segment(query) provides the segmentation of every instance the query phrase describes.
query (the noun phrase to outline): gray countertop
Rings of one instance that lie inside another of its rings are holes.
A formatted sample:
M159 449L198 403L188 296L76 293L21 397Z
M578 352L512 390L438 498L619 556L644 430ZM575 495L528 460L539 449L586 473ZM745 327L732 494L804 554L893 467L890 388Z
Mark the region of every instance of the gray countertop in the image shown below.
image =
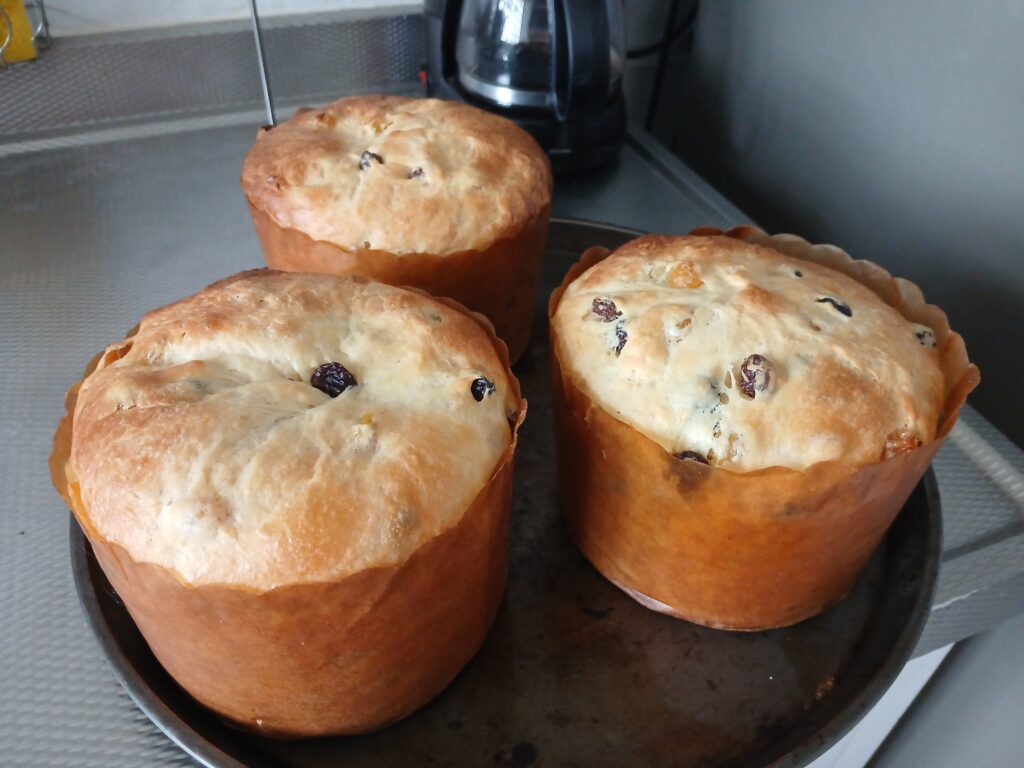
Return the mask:
M192 762L152 726L117 686L83 620L71 585L67 541L67 510L51 488L45 465L52 433L61 412L63 393L95 352L130 328L144 311L195 291L225 274L261 264L260 251L237 183L241 159L255 132L255 118L239 117L133 130L133 138L113 141L117 134L85 134L62 142L0 154L0 345L3 357L0 396L0 582L6 586L0 594L0 738L5 764L21 766L83 765L188 765ZM923 652L983 630L1024 607L1024 455L969 407L936 462L945 520L944 564L935 607L918 651ZM602 221L639 229L681 233L699 224L730 225L744 220L743 215L642 132L633 131L617 162L603 171L558 182L553 215Z

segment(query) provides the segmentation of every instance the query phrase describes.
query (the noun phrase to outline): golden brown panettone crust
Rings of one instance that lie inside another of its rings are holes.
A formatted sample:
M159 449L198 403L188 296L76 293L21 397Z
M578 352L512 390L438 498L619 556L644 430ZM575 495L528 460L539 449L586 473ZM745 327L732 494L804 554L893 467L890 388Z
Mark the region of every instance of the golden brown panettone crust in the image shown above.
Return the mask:
M95 528L92 511L83 503L80 480L72 464L80 381L68 392L65 415L55 435L50 467L53 482L76 516L104 570L162 665L198 700L245 728L283 738L368 732L407 715L441 691L481 645L499 605L506 578L506 540L516 436L526 409L508 362L507 351L486 320L452 301L429 299L419 292L408 292L414 297L467 319L478 330L471 334L492 350L514 406L509 416L507 443L482 488L451 525L422 543L399 562L372 565L340 577L298 582L264 591L244 583L188 585L172 569L140 560ZM94 358L82 378L87 381L99 365L110 365L126 354L123 343ZM273 274L258 270L217 283L214 290L231 291L240 281L270 279ZM181 302L154 313L171 327ZM128 343L139 335L138 327L128 333ZM317 530L299 535L318 536Z
M552 181L549 161L534 139L511 121L475 107L450 101L387 95L348 96L319 109L303 108L282 125L260 131L243 164L242 187L252 207L267 214L275 223L349 250L367 249L396 253L429 253L437 255L488 248L494 241L513 237L550 205Z
M921 333L925 328L905 318L868 287L835 270L783 254L772 248L724 236L650 236L630 241L573 282L564 293L555 320L567 363L581 389L604 408L674 453L695 450L715 465L738 472L779 465L799 469L827 459L862 464L878 461L889 435L904 431L926 441L933 439L945 396L937 348ZM756 392L742 378L751 360L766 372ZM601 317L591 309L594 301L614 307L615 317Z
M356 278L260 270L222 280L191 297L147 314L132 338L112 346L79 390L71 464L97 531L138 557L174 570L183 582L240 584L259 589L337 578L372 566L401 562L417 547L452 524L486 482L509 439L508 419L520 402L493 343L475 318L420 293ZM347 364L359 384L334 398L310 384L315 369L329 361ZM495 383L495 395L476 403L470 384L481 376Z

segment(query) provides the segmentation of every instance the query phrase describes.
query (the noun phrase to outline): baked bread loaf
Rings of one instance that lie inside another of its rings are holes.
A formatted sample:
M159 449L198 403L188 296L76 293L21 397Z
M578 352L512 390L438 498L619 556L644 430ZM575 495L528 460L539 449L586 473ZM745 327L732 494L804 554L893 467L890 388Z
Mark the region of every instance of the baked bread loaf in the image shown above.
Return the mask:
M965 395L977 382L977 372L940 311L924 303L916 288L865 262L854 262L837 249L746 228L680 237L646 236L628 243L613 253L589 251L552 298L550 312L563 493L574 539L604 574L649 606L708 625L758 630L798 622L843 597L951 428Z
M771 248L727 237L649 237L631 242L581 276L566 289L554 318L566 370L596 404L675 454L694 453L696 459L739 472L777 466L801 469L824 460L860 464L878 461L884 452L909 448L934 439L945 395L933 331L904 317L865 286L833 269L783 256Z
M196 699L243 726L272 735L298 736L369 731L406 715L437 694L475 653L493 619L504 587L506 531L515 435L525 409L504 348L485 322L450 302L359 278L257 271L231 276L191 297L147 314L134 334L107 349L71 395L52 458L55 483L68 500L107 575L161 663Z
M319 109L304 108L278 127L261 130L243 165L242 183L269 266L285 270L366 274L388 283L414 285L436 295L449 296L490 318L516 360L526 346L550 209L552 179L547 156L527 133L502 117L456 102L369 94L345 98Z

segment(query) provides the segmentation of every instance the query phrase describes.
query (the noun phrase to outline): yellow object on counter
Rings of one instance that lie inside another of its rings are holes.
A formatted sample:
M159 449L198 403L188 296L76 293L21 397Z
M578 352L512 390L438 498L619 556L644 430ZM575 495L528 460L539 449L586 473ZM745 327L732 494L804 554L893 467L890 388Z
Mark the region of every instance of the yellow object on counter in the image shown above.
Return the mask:
M37 50L33 41L33 30L23 0L0 0L0 7L10 21L11 39L1 53L3 62L7 64L37 59ZM0 14L0 45L7 37L8 31L6 19Z

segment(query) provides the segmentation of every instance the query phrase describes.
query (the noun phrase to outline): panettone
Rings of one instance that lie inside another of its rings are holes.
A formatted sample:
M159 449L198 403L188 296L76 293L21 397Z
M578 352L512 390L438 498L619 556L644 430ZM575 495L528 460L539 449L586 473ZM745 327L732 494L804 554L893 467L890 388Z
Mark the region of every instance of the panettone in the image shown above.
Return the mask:
M263 271L238 274L144 317L136 331L101 355L70 395L51 461L55 484L66 497L111 582L162 664L195 698L239 724L265 733L292 736L368 731L408 714L440 691L478 649L498 607L505 580L505 544L515 435L525 409L505 351L486 321L450 302L360 278Z
M243 165L242 183L269 266L280 269L344 274L361 273L395 285L413 285L439 296L448 296L489 317L516 361L527 344L550 208L552 180L548 159L530 135L505 118L456 102L395 96L367 95L345 98L319 109L302 109L282 125L260 131Z
M709 229L687 237L642 236L610 254L601 248L588 251L552 296L549 306L561 487L570 533L602 574L651 608L708 625L734 629L762 629L795 623L842 599L933 457L979 375L941 310L925 303L918 288L869 263L854 261L837 249L742 227L727 234Z

